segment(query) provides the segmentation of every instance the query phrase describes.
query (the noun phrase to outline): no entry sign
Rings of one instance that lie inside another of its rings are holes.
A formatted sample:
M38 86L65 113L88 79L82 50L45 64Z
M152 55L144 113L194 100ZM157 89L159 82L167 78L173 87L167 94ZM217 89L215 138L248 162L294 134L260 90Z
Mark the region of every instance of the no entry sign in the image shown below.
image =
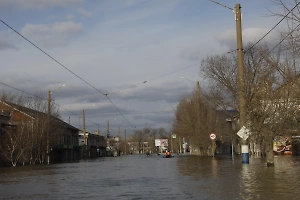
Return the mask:
M211 133L210 135L210 139L213 140L217 139L216 138L216 134L215 133Z

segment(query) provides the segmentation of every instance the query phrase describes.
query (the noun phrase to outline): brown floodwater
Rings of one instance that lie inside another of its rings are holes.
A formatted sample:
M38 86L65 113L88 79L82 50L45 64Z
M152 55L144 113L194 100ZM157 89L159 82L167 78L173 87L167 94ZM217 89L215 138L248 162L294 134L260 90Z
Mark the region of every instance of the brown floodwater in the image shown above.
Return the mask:
M110 200L120 199L231 199L297 199L300 186L300 157L284 156L275 156L275 167L266 167L265 158L255 157L250 158L250 164L242 164L240 157L236 156L234 162L230 156L201 157L186 155L175 155L174 158L164 158L158 155L147 156L141 155L130 155L126 156L101 158L73 163L68 163L32 166L4 167L0 168L0 199L112 199Z

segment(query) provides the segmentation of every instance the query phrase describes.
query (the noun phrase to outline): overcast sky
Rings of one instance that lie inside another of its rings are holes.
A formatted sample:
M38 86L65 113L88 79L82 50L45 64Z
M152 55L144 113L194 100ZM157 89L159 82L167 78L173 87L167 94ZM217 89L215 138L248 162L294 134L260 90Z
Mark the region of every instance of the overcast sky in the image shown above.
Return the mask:
M141 129L145 127L170 129L177 103L180 97L191 93L196 82L204 80L199 73L201 60L208 55L223 54L236 48L236 38L234 13L229 9L207 0L72 0L0 0L0 58L1 62L0 89L20 94L21 92L6 86L7 85L32 94L38 92L44 93L46 99L48 90L55 90L65 83L65 87L59 89L52 93L52 97L59 106L62 119L78 128L82 127L82 110L85 111L87 131L93 132L100 128L101 133L106 132L107 122L110 121L111 133L115 136L119 126L122 134L125 130L130 134L134 127ZM278 9L268 0L235 0L218 1L223 4L234 9L236 3L240 3L242 13L243 43L256 42L272 28L281 19L272 17L266 8L273 10ZM7 26L7 24L56 60L50 58ZM276 31L272 31L264 41L271 43L276 39Z

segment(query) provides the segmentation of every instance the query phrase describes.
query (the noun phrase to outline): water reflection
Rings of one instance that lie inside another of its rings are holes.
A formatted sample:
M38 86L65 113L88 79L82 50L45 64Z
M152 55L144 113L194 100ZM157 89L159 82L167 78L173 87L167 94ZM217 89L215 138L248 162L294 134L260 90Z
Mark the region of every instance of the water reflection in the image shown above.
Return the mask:
M207 199L276 199L281 196L292 199L297 199L297 190L300 185L298 181L299 179L299 167L300 161L299 157L283 156L275 157L275 167L266 167L266 162L264 158L250 158L250 164L241 164L241 160L237 159L233 161L228 157L203 158L191 157L193 156L183 158L184 162L178 162L179 172L188 177L198 186L199 193L206 194Z
M266 167L264 158L250 158L250 164L243 164L238 157L233 161L230 157L224 156L215 157L179 156L168 159L155 155L150 156L125 156L113 158L102 158L74 163L69 163L39 166L32 166L1 168L0 191L1 199L275 199L284 197L286 199L296 199L299 186L299 173L300 157L280 156L275 157L275 167Z

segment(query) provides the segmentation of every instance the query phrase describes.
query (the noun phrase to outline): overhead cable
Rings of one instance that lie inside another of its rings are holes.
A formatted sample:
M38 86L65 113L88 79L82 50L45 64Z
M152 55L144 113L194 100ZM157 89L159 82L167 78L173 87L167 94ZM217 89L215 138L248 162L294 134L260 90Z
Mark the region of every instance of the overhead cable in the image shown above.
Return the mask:
M16 33L31 44L46 55L61 66L67 70L78 78L91 87L103 95L107 97L107 98L116 109L123 117L126 121L127 121L133 126L126 117L125 117L111 100L111 99L108 98L107 94L104 93L92 85L76 74L61 63L53 57L51 56L43 50L28 39L20 33L6 23L1 19L0 20L0 21Z
M247 52L260 42L262 40L272 31L288 16L300 3L299 1L294 7L290 10L289 11L275 26L271 29L260 39L258 41L245 51L243 52L245 53Z

